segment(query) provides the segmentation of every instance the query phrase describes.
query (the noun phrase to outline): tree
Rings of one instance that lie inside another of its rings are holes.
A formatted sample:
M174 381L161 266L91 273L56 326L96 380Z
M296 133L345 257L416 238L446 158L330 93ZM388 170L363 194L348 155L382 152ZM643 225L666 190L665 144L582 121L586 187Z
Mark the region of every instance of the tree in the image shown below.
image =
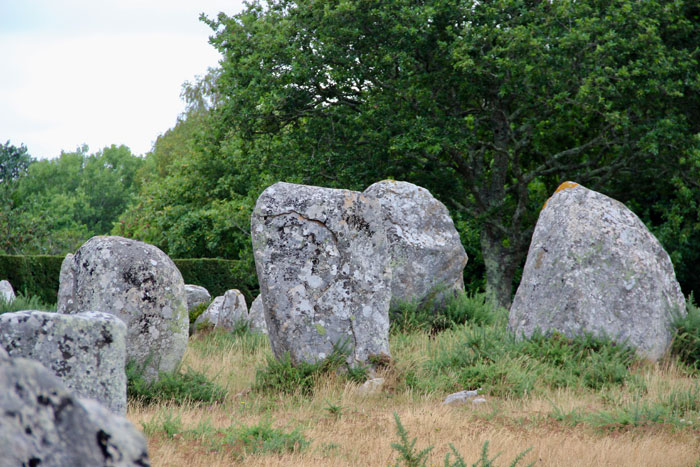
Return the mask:
M27 149L23 144L18 147L11 145L9 139L4 145L0 145L0 184L5 187L26 173L29 166L33 160L27 152Z
M392 176L425 185L461 216L477 222L487 278L486 289L502 306L510 303L515 275L525 256L540 207L560 182L570 178L594 189L610 191L618 179L632 179L639 171L669 178L683 171L698 143L698 93L700 89L698 24L689 14L692 1L630 0L561 1L517 0L446 0L410 1L270 0L264 5L254 2L238 15L205 19L215 32L212 43L224 55L214 89L220 97L211 122L210 157L226 157L233 146L239 151L237 171L246 164L277 178L290 176L319 184L361 189L380 178Z

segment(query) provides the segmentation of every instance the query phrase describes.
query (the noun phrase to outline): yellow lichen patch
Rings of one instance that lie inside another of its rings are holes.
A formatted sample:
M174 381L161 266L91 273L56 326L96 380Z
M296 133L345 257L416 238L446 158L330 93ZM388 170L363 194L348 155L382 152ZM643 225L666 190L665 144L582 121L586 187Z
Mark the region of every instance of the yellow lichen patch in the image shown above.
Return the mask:
M566 189L574 188L580 186L577 183L569 181L564 181L566 182L561 183L552 196L557 193ZM550 197L543 205L541 209L544 209L547 205L548 201L552 198Z

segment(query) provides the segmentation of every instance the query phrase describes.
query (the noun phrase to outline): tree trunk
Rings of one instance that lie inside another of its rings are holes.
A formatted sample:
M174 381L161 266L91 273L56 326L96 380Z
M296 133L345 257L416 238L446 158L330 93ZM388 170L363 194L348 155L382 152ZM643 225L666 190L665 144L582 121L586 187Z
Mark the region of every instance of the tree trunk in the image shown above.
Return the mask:
M494 233L487 225L482 228L480 239L481 247L486 273L486 290L487 296L499 306L509 309L512 301L513 291L513 282L519 259L509 248L503 245L502 238Z

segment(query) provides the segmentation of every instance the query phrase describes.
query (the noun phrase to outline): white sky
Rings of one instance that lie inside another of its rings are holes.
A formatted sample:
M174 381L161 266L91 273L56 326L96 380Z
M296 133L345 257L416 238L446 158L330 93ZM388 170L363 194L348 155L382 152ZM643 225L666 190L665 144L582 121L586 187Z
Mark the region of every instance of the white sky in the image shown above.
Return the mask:
M112 144L125 144L136 154L148 153L157 136L173 126L185 105L180 99L181 84L217 65L220 55L208 42L212 30L198 19L200 12L214 18L220 10L230 16L243 10L242 0L106 0L0 0L0 145L10 140L13 145L25 144L34 158L53 158L60 155L61 150L72 151L84 143L94 152Z

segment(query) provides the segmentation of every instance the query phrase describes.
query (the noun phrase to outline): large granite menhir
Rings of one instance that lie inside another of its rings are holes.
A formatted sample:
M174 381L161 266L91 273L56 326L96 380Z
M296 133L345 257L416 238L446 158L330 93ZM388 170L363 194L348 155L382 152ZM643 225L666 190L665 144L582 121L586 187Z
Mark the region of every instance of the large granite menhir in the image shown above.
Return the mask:
M293 362L315 362L330 355L334 344L346 344L351 348L348 364L367 363L371 354L389 354L388 337L389 325L388 312L391 295L391 273L387 240L381 217L382 213L378 202L357 192L284 183L280 182L266 189L258 199L252 215L251 226L254 254L272 349L278 358L288 352Z
M685 313L685 301L668 255L638 217L620 202L571 182L566 182L560 186L541 211L532 239L522 279L510 310L509 327L518 335L531 336L537 328L544 332L556 330L570 337L588 332L621 341L625 340L647 359L656 360L666 353L672 337L670 326L674 312Z
M446 207L426 189L407 182L390 180L384 180L371 185L362 193L366 196L376 198L381 205L384 215L383 219L390 247L392 275L392 307L407 302L424 303L430 300L434 306L439 306L442 299L459 291L464 291L463 271L468 258L457 231Z
M77 313L85 311L99 311L115 315L127 324L127 360L132 361L144 369L144 377L151 379L157 378L159 372L169 372L175 370L183 357L187 344L189 323L184 282L180 272L170 258L157 247L142 242L115 236L100 236L89 239L72 257L68 255L62 264L57 308L60 313Z
M95 312L87 312L73 315L69 315L39 311L21 311L0 315L0 345L13 357L23 357L38 361L60 378L63 383L81 397L94 399L105 405L114 413L125 415L127 407L127 381L125 372L126 352L126 326L121 320L110 314Z
M53 467L73 466L146 467L150 465L145 437L127 419L109 411L94 400L78 398L69 391L58 378L36 361L22 358L10 358L4 350L0 347L0 466L30 466Z

